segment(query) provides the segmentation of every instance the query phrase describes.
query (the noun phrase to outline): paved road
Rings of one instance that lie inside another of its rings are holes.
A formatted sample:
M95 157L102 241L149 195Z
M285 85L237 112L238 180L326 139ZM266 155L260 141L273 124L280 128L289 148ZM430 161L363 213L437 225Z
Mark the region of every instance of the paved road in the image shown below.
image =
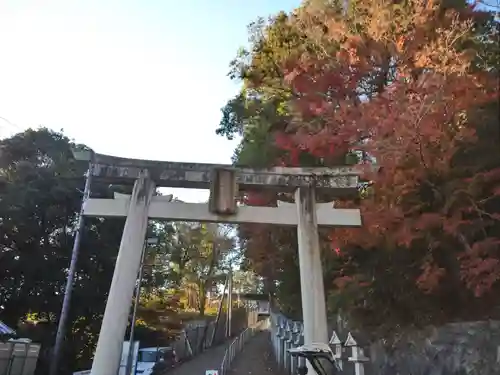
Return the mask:
M208 350L183 364L177 368L165 374L166 375L205 375L205 370L218 370L222 362L226 347L230 344L226 343L214 348Z
M228 375L282 375L282 373L276 370L274 361L272 357L270 339L268 331L263 331L256 334L256 336L250 340L244 348L242 352L238 354ZM230 343L226 343L214 348L210 349L175 369L169 371L164 375L205 375L205 370L218 370L221 363L227 347Z
M271 345L268 331L262 331L249 341L241 353L236 358L232 366L232 370L228 373L231 375L281 375L282 373L276 370L276 367L271 352Z

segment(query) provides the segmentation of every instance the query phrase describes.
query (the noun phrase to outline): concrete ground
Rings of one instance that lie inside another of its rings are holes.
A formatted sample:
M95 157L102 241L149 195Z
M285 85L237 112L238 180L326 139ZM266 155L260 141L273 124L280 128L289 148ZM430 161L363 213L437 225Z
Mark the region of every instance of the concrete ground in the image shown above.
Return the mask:
M232 365L232 369L227 372L227 375L283 375L276 368L271 349L270 335L268 331L259 332L247 343L242 352L238 353ZM217 347L209 349L205 352L175 368L166 372L161 375L205 375L207 370L219 370L226 348L230 345L230 341Z
M228 375L281 375L283 374L277 370L274 360L272 356L270 339L268 331L262 331L249 341L241 353L238 355L233 363L232 368L228 373Z
M216 347L209 349L203 353L188 361L184 363L177 368L168 371L165 375L205 375L206 370L218 370L221 363L227 347L230 343L226 343Z

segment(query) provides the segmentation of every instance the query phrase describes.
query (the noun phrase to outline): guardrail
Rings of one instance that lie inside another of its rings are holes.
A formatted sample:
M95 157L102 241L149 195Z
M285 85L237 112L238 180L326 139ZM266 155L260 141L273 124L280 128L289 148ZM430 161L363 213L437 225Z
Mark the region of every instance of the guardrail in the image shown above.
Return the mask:
M269 326L269 319L259 321L259 322L253 326L246 329L238 336L234 339L226 350L220 367L220 375L225 375L230 368L237 354L241 352L244 346L255 334L259 330Z

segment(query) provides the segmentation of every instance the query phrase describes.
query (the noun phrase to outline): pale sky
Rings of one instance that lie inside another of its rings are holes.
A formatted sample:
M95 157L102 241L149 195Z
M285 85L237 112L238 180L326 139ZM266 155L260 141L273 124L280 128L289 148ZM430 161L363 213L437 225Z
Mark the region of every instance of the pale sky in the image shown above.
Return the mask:
M77 142L86 144L97 152L132 158L219 163L229 163L236 144L214 134L220 119L220 109L239 87L227 77L229 63L247 39L246 25L257 17L297 7L300 0L32 0L0 0L0 116L9 122L0 119L0 139L30 127L46 126L55 130L64 129L64 133ZM173 194L186 201L206 200L207 191L177 191Z

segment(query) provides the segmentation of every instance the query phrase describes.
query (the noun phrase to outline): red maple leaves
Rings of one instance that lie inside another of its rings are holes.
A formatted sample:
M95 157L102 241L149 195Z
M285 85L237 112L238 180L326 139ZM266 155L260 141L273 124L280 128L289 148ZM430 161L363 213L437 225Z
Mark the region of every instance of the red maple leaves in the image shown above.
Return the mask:
M286 79L294 95L294 119L285 133L276 134L276 145L288 153L288 165L297 165L300 155L306 153L322 159L326 165L336 163L352 150L362 151L378 162L381 171L364 176L374 183L361 203L364 221L363 229L337 230L334 247L338 249L339 237L346 244L384 248L411 249L416 246L427 249L421 263L421 274L415 283L428 293L439 287L440 281L451 271L437 260L436 253L447 250L459 263L459 271L465 285L479 295L489 290L500 277L500 226L498 220L500 213L500 144L493 156L498 164L486 162L487 157L480 149L493 150L492 141L479 133L484 126L478 113L499 98L495 76L485 73L473 73L464 68L465 55L451 50L445 52L458 57L457 61L444 63L442 57L423 46L413 46L415 57L433 66L415 73L414 66L406 64L403 59L391 69L394 79L390 80L370 98L360 96L359 91L374 68L369 57L375 53L368 53L357 37L337 54L337 60L301 60L286 66ZM458 29L468 27L450 16L447 23ZM400 36L396 43L402 51L407 40ZM440 35L434 44L444 49ZM493 111L487 121L495 121ZM405 50L405 59L409 60L409 51ZM487 125L494 128L499 123ZM446 36L455 35L451 30Z
M498 117L498 77L481 63L474 65L475 54L469 47L479 41L473 34L484 15L467 8L453 12L445 2L417 0L405 2L405 15L399 13L399 4L363 0L356 2L359 12L351 18L307 9L297 15L312 46L308 51L283 65L284 84L290 91L291 100L287 104L290 120L285 131L274 133L275 145L284 152L275 165L299 166L305 160L314 160L325 166L344 164L355 155L362 156L358 162L367 166L363 180L370 182L354 201L337 201L335 207L360 207L363 218L363 228L334 229L330 235L334 261L337 289L359 286L359 306L371 299L372 307L379 298L387 298L400 308L412 299L434 303L450 296L469 301L500 289L500 139ZM277 234L271 228L253 227L248 234L256 260L264 263L271 256L275 270L285 265L282 249L292 248L295 240L290 232ZM256 195L248 198L248 204L261 205L274 204L272 199ZM434 310L442 317L444 304ZM280 254L270 256L276 247ZM370 168L375 162L380 168Z

